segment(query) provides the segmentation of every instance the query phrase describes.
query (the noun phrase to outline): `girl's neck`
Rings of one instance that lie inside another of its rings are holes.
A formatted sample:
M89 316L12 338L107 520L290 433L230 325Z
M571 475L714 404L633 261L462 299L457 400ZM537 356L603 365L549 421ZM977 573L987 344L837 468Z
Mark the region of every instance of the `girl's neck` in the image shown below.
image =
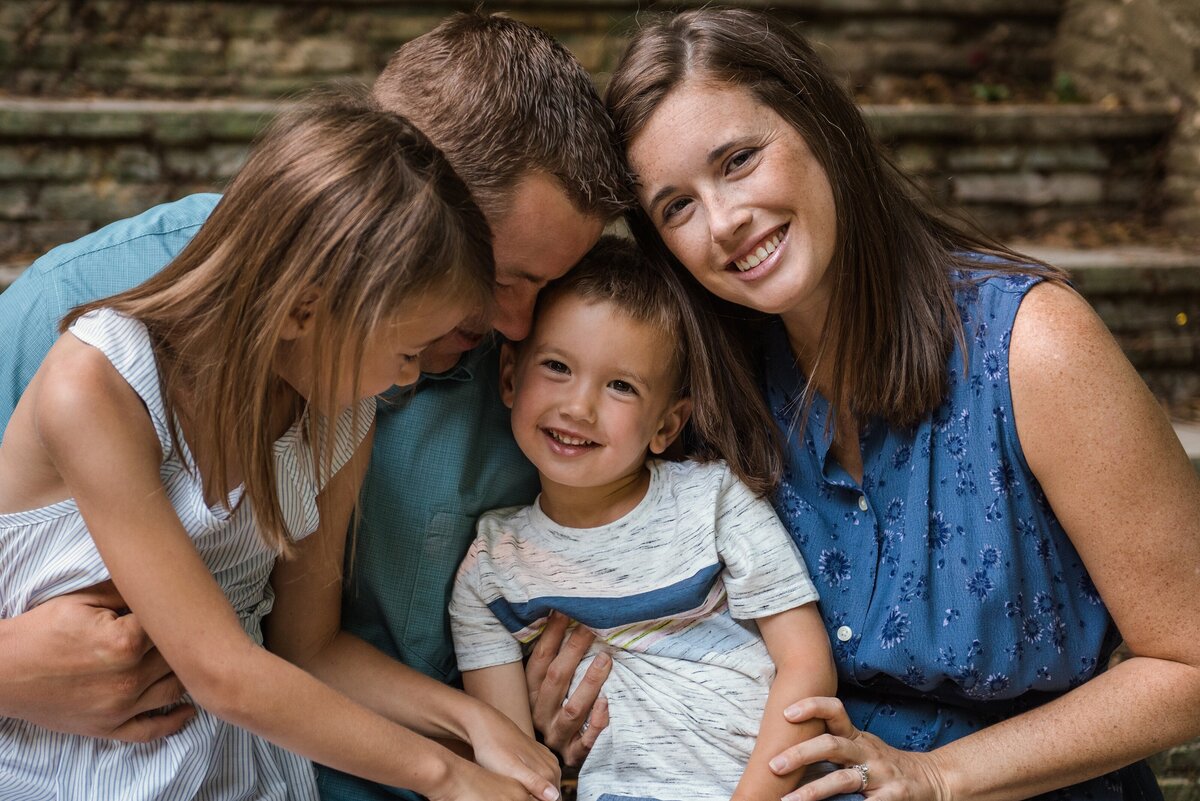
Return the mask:
M610 483L597 487L575 487L556 483L542 476L542 489L538 502L543 513L556 523L573 528L593 528L613 523L631 512L644 499L650 484L650 470L643 464L639 469Z

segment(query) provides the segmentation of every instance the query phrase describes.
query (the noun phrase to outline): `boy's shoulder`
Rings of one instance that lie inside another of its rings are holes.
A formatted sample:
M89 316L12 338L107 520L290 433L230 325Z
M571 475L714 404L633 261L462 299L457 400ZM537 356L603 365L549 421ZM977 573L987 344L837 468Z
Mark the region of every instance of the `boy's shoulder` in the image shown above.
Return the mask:
M501 535L505 532L512 532L525 528L530 524L529 515L533 505L518 505L489 510L483 513L479 518L476 524L477 539L489 540Z
M656 480L671 487L710 487L718 489L731 479L732 475L725 460L701 462L691 460L675 461L660 459L652 459L648 463Z

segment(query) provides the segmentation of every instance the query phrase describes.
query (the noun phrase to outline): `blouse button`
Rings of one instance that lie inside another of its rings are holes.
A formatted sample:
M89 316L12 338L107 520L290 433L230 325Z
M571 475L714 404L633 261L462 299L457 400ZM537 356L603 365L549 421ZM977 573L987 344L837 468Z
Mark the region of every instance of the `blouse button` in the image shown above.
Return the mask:
M846 642L852 639L853 635L852 629L848 626L843 625L837 629L836 634L837 639L841 642Z
M864 494L859 496L858 504L859 508L864 512L868 510L868 502Z

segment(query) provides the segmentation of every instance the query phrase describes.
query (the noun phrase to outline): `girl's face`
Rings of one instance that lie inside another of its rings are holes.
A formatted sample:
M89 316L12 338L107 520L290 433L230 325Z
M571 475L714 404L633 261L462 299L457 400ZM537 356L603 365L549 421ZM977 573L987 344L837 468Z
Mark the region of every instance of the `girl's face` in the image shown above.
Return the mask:
M638 179L638 199L669 249L703 286L725 299L769 314L822 314L830 295L830 264L835 248L836 212L829 179L802 137L780 115L757 100L746 88L693 78L670 91L629 145L628 157Z
M518 346L505 346L501 381L503 401L512 409L512 426L516 442L542 475L543 487L549 483L577 489L598 488L622 481L641 472L648 452L662 453L685 423L691 402L677 399L677 369L665 352L660 328L634 320L611 303L586 301L568 292L554 298L540 310L531 336Z
M351 353L339 354L337 348L326 343L325 352L339 361L335 366L336 386L335 409L321 409L324 413L331 414L355 404L358 400L386 391L393 386L404 386L415 383L420 373L419 357L429 345L452 330L464 320L472 310L460 302L437 292L430 292L407 301L404 309L367 335L362 356L358 364L358 380L356 385ZM299 320L295 331L285 332L285 339L291 339L277 360L277 369L281 377L306 399L313 401L316 382L322 380L314 358L316 328L310 317Z

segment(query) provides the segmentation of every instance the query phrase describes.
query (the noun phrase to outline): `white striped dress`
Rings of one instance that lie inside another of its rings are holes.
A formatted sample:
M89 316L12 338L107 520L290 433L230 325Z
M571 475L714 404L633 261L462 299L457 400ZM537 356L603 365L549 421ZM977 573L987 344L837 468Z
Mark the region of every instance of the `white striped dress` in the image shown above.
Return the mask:
M18 719L0 718L0 800L35 801L90 799L213 799L317 799L315 777L311 763L202 710L177 734L146 744L131 744L53 732ZM161 478L178 516L249 634L261 644L261 621L274 603L268 582L275 557L258 536L249 504L237 505L232 515L219 505L208 507L185 442L181 443L182 457L173 455L154 357L146 329L140 322L103 309L80 318L70 329L77 338L101 350L146 404L162 448ZM110 578L74 502L71 498L39 509L0 515L0 618L10 618L56 596L93 586ZM316 497L320 489L302 426L298 423L274 444L279 496L289 530L296 540L314 532L318 521ZM361 402L355 415L350 409L338 417L334 469L347 461L374 418L374 398ZM232 507L241 496L241 487L229 495Z

